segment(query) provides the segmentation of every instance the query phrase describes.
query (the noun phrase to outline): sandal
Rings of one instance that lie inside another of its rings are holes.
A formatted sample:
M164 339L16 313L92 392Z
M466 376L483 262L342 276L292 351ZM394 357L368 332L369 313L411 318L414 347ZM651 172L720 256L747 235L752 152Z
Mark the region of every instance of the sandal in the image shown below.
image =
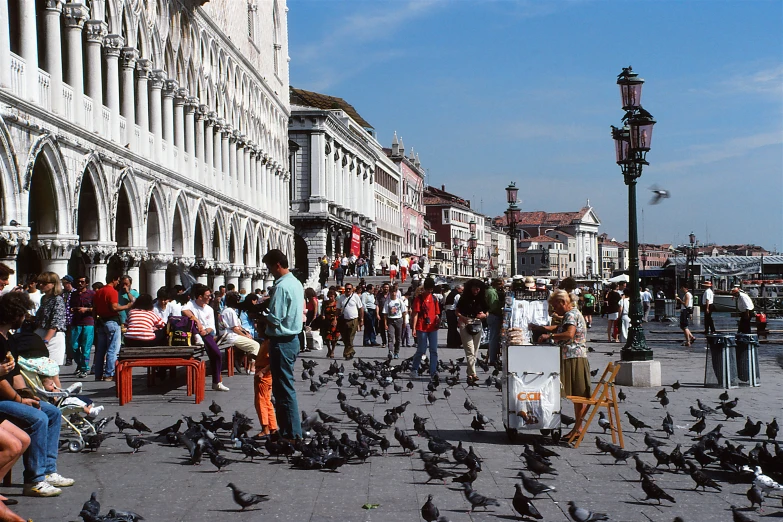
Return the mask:
M691 343L686 341L681 343L681 346L685 346L687 347L691 345Z

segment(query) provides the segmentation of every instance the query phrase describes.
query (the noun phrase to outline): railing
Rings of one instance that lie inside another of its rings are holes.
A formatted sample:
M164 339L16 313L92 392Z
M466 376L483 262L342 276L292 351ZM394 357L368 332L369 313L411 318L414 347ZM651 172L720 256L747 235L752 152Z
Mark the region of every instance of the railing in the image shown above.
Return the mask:
M11 92L19 97L23 97L25 85L25 63L23 59L15 54L11 53Z
M69 121L74 121L73 106L73 100L74 96L72 88L68 84L63 84L62 94L63 98L63 103L64 117Z
M141 129L138 125L134 125L133 134L133 139L132 148L137 152L142 154L146 154L146 149L142 149Z
M84 125L85 129L91 132L94 131L93 103L93 100L85 94L83 96L84 118Z
M38 83L38 102L41 107L47 111L51 112L51 77L49 73L45 71L39 70Z
M108 139L111 139L112 134L111 127L111 112L106 106L102 106L102 125L101 134Z
M128 139L127 126L127 121L124 117L120 116L119 122L120 128L120 145L125 146L131 146Z

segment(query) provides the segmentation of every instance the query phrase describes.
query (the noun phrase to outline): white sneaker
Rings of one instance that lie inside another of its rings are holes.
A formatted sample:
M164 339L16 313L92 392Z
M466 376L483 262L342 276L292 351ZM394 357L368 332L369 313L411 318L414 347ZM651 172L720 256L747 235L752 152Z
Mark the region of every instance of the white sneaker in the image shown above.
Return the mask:
M52 486L59 487L67 487L71 486L75 483L74 479L66 478L62 476L57 473L53 473L45 476L45 481Z
M45 481L41 481L36 484L24 484L23 493L24 496L41 497L51 497L61 495L61 489L54 487Z
M222 384L224 383L220 382L212 385L212 390L217 391L222 391L226 392L231 390L230 389L224 385Z
M104 410L104 406L103 405L99 405L92 408L89 414L90 417L95 417L99 414Z
M81 382L76 382L64 390L66 391L71 395L73 395L77 394L81 392L83 386Z

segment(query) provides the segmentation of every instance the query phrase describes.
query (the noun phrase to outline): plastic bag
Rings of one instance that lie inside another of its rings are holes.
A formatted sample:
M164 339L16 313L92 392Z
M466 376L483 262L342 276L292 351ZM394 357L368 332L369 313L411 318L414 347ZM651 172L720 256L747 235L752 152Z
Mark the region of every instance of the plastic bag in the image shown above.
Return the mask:
M554 404L555 390L555 385L559 385L554 375L546 376L538 374L514 374L509 389L509 417L515 417L517 428L532 429L545 429L551 424L555 410L559 410L559 405Z

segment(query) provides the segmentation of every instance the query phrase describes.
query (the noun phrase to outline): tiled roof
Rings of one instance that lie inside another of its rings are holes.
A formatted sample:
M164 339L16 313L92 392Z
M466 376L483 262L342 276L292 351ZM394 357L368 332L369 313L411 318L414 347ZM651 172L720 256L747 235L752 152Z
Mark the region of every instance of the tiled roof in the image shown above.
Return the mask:
M543 211L521 212L519 226L543 225L552 226L564 226L569 225L583 218L591 209L591 207L583 207L580 211L574 212L566 212L548 213ZM500 226L505 226L507 223L505 215L495 217L496 223Z
M290 103L293 104L312 107L325 110L342 110L350 116L355 121L364 128L372 128L374 127L361 117L353 106L341 98L290 87L289 89Z
M545 242L553 242L562 243L561 240L544 235L540 235L532 238L526 238L520 241L520 243L529 243L536 242L540 243Z

